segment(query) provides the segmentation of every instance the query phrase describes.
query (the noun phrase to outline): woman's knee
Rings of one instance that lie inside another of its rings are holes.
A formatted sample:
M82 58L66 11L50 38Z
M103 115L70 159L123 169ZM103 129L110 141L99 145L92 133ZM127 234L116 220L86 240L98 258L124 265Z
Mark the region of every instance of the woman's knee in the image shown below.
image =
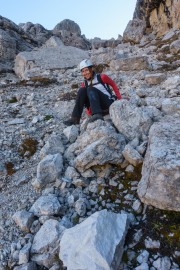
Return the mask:
M88 87L87 94L89 98L91 97L98 96L98 90L96 88L92 87Z
M79 97L83 96L87 96L87 91L86 87L81 87L78 91L77 96L81 96Z

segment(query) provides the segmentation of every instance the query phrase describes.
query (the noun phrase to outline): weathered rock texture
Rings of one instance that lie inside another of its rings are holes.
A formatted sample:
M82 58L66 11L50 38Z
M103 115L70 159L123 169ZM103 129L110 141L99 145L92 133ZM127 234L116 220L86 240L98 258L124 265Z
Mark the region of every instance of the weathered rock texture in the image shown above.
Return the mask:
M91 43L86 39L84 35L81 35L81 30L78 24L71 20L67 19L65 19L56 25L52 31L53 34L60 37L64 44L70 46L68 45L72 46L87 50L91 48Z
M39 79L44 80L48 79L51 75L51 71L66 68L71 68L77 66L82 59L88 58L88 53L78 48L73 47L69 46L61 46L54 48L44 48L36 50L29 52L22 52L18 54L15 60L15 73L19 76L24 79L38 80Z
M134 18L138 18L145 21L146 23L146 27L148 28L152 28L155 33L159 36L163 35L166 32L172 28L180 28L180 2L177 0L138 0L136 6L136 8L134 14Z
M143 165L142 172L142 178L139 184L138 189L138 194L141 200L145 203L163 209L167 209L171 210L180 211L180 154L180 122L178 118L172 116L164 119L158 123L154 123L150 130L149 137L149 144L148 148Z
M41 45L46 42L46 40L50 38L52 34L51 31L50 31L46 29L40 24L34 24L30 22L26 22L28 23L22 23L18 25L25 31L23 32L25 32L32 38L37 41L38 45Z
M49 270L52 265L53 265L55 261L58 261L59 243L60 239L65 228L62 226L60 224L57 220L50 219L45 222L41 228L35 236L33 241L31 251L32 257L32 261L37 262L37 264L42 265L48 268Z
M123 41L126 42L139 43L141 39L142 38L145 31L146 25L144 21L139 19L135 19L130 21L129 22L123 34Z
M27 51L31 50L37 45L35 41L29 36L17 25L8 19L4 18L5 17L0 16L0 72L5 72L11 70L12 70L13 65L13 61L15 57L16 54L21 51Z
M117 214L103 210L104 211L97 212L80 224L76 226L65 231L62 237L60 244L60 257L67 269L72 269L76 270L80 269L95 270L102 270L100 269L108 270L112 269L117 270L119 267L123 251L123 247L126 234L128 227L128 220L126 214Z
M113 103L110 108L110 115L113 122L116 127L127 139L128 140L132 140L135 138L142 139L143 135L147 135L150 127L153 123L150 116L147 112L147 111L137 107L132 103L126 100L121 100Z
M75 168L82 172L88 169L93 166L98 165L102 165L108 163L115 164L119 164L123 161L122 152L125 146L125 137L121 134L117 134L114 128L100 120L93 123L89 124L86 131L81 135L77 138L76 142L69 147L66 152L66 158L70 159L76 155L74 162Z

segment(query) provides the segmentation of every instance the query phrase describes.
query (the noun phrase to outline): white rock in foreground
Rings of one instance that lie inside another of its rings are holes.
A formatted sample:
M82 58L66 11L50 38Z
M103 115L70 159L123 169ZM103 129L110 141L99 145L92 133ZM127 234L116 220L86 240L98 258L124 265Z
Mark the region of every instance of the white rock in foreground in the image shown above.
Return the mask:
M67 268L72 270L111 270L109 269L117 270L121 261L123 251L123 247L126 234L128 227L129 222L126 214L116 214L112 212L108 212L107 210L103 210L94 214L81 223L72 228L66 230L63 235L60 244L60 252L59 256L63 263Z
M179 183L180 177L180 119L172 116L164 118L161 122L154 123L151 128L149 134L149 143L142 169L142 177L140 182L138 186L138 194L142 202L149 205L152 205L158 208L163 209L178 211L180 211L180 187Z

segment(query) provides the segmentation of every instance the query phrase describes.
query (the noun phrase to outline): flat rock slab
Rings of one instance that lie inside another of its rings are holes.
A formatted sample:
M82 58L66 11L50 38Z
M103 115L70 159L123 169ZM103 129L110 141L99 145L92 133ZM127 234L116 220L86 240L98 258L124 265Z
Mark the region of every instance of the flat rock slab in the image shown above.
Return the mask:
M153 124L150 129L149 138L148 148L145 157L142 170L142 177L140 182L138 186L138 194L142 202L149 205L152 205L158 208L163 209L178 211L180 211L180 119L172 116L170 117L166 117L161 121Z
M15 60L15 71L16 75L23 79L27 79L33 74L33 70L37 71L34 73L43 74L44 77L44 75L42 71L49 71L62 69L67 68L72 68L78 65L82 59L88 58L89 57L88 52L71 46L60 46L62 47L50 48L43 48L31 51L32 52L22 52L18 54Z

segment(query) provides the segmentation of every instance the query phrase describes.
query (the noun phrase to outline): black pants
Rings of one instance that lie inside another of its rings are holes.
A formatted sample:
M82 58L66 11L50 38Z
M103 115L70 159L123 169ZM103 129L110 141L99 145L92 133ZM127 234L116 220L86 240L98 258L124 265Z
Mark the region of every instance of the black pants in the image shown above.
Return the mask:
M75 106L72 113L72 117L75 117L80 118L82 114L84 107L88 108L91 107L92 114L102 113L104 110L108 110L110 106L114 101L115 100L111 99L106 95L96 88L95 87L91 87L85 88L87 87L83 87L81 88L80 88L77 95L76 100Z

